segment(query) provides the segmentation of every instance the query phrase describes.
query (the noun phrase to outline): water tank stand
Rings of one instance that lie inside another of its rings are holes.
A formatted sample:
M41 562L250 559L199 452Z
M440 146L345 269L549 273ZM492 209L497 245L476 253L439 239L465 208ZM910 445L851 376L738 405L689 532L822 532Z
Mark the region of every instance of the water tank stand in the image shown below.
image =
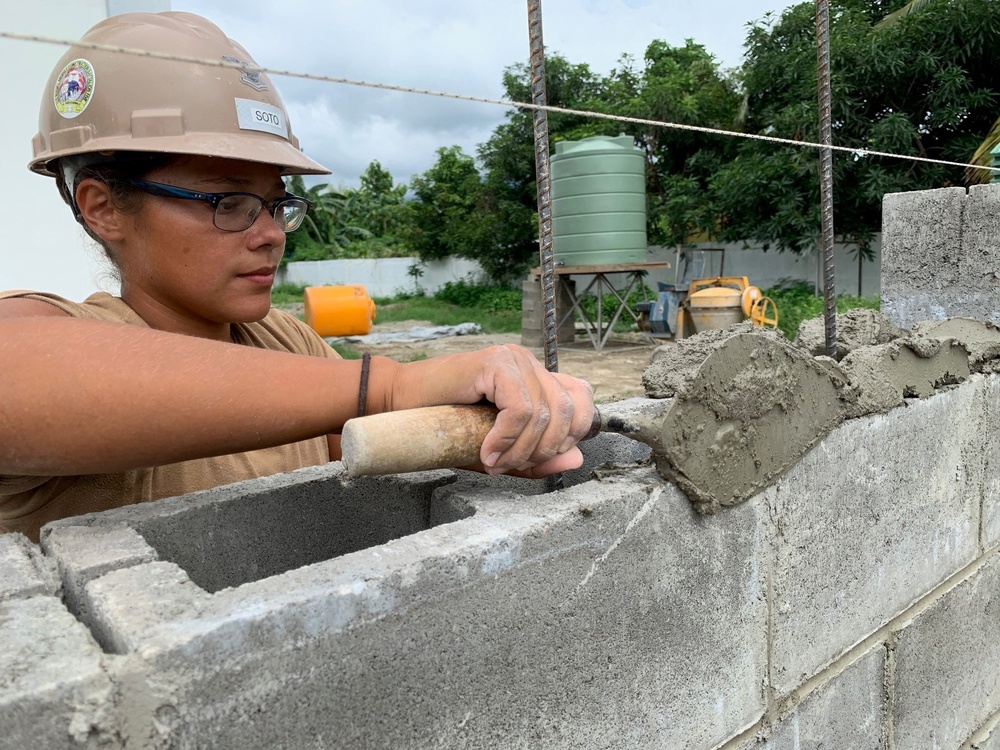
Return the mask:
M670 262L581 266L556 266L554 270L555 276L593 276L581 293L577 294L571 289L567 290L571 304L558 321L557 328L573 315L580 321L595 351L601 352L610 338L615 325L624 312L629 314L638 326L640 322L639 314L626 302L633 290L642 289L644 277L648 271L672 268ZM592 289L597 298L596 313L592 318L581 305L581 301ZM606 292L610 294L617 300L613 309L604 310L603 296ZM625 274L624 283L615 283L608 277L613 274ZM533 268L531 274L538 276L541 272L541 268ZM650 337L650 344L659 343Z

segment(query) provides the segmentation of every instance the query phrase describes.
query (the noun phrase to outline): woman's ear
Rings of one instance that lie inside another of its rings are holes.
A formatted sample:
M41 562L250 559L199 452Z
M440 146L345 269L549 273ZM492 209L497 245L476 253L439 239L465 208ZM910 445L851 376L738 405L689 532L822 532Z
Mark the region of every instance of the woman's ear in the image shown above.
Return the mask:
M81 181L76 188L75 199L80 215L93 232L106 242L113 242L123 240L122 223L123 214L115 207L109 186L103 182L90 178Z

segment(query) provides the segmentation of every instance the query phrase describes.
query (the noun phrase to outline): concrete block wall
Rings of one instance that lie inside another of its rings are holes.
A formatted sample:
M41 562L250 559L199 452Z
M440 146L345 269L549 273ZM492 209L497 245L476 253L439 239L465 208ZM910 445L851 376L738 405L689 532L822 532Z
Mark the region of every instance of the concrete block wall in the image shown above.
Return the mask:
M709 517L695 514L686 498L642 462L649 450L618 436L602 436L588 445L588 467L567 477L568 489L552 493L544 484L446 471L351 481L338 463L47 526L40 549L15 535L0 537L5 580L22 581L0 606L4 642L20 644L0 654L0 673L22 675L0 689L0 725L17 729L0 737L0 747L24 747L38 726L53 727L50 747L227 747L784 748L990 748L1000 713L1000 547L990 526L996 507L991 430L1000 397L1000 377L977 376L960 386L883 415L850 421L829 435L779 482L746 503ZM607 408L641 409L641 398Z
M883 312L899 327L910 328L915 322L961 316L1000 323L1000 183L965 188L957 187L885 195L883 202L882 278L881 300Z
M18 534L0 538L0 748L383 748L680 748L724 750L830 748L999 750L1000 738L1000 460L1000 375L977 375L962 384L883 414L848 421L827 436L780 480L744 504L704 517L647 463L648 449L619 436L603 435L586 445L587 464L556 493L543 483L444 471L353 481L335 464L51 524L36 547ZM964 300L933 284L956 261L936 243L934 226L957 226L928 209L979 217L986 237L995 190L979 192L980 208L950 190L911 199L931 203L911 215L923 228L887 221L886 244L924 249L925 289L899 253L882 285L894 291L897 314L910 314L937 294L952 312ZM965 269L977 284L994 246L966 239ZM605 406L605 410L643 410L645 399ZM988 319L984 282L973 311Z

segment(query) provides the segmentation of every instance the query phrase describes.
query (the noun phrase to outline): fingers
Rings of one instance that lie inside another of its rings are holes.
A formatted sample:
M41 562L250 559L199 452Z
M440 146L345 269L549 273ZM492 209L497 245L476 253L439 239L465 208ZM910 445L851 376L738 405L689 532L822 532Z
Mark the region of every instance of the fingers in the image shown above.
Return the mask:
M589 431L593 416L593 392L588 384L571 376L548 372L528 350L513 345L489 349L483 373L482 393L500 409L496 422L483 444L481 458L488 473L517 473L521 475L541 476L576 467L583 458L575 446Z

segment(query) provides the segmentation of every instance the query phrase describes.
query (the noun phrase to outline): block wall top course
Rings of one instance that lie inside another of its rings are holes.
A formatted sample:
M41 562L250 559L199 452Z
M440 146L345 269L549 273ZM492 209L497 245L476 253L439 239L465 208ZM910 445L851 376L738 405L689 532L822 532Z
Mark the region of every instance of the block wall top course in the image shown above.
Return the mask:
M460 483L439 488L438 494L475 506L474 516L320 563L211 594L197 589L175 564L155 562L114 571L86 585L87 606L106 643L146 660L154 673L172 676L171 700L183 702L182 732L218 747L240 747L249 742L281 744L286 732L327 732L346 745L432 747L465 719L475 746L487 746L484 737L501 738L504 747L606 745L630 731L641 745L717 744L759 719L763 712L766 638L760 504L749 504L712 520L696 515L683 496L646 468L531 500L507 490ZM370 721L377 714L383 732L372 737ZM249 710L260 703L265 715Z
M888 194L883 199L882 263L881 274L881 309L894 324L908 329L919 321L963 316L1000 323L1000 294L998 288L1000 249L1000 184L974 186L968 193L961 187Z
M997 376L974 376L962 385L884 414L849 421L829 435L778 483L744 504L707 517L697 515L683 495L642 462L649 450L621 436L603 435L587 444L585 471L567 474L569 489L553 493L545 483L445 471L348 482L339 463L53 524L43 530L43 547L62 572L67 601L103 647L150 677L149 710L173 717L167 730L180 747L203 742L217 747L282 746L329 736L356 747L436 747L445 736L471 747L603 747L622 742L637 747L716 747L761 722L769 688L779 700L980 554L981 508L989 463L986 401L998 386ZM318 546L305 553L274 529L274 512L254 512L280 499L292 525L316 520L295 510L331 505L323 536L335 529L338 508L348 524L371 525L379 514L362 514L360 507L389 508L402 497L416 501L418 512L391 511L388 537L357 536L354 546ZM209 549L219 533L242 517L244 531L227 543L225 556ZM186 524L208 520L202 537L191 540ZM271 546L255 558L235 548L241 538L245 547ZM822 687L801 705L800 731L809 701L827 694ZM637 399L612 408L641 410L648 402ZM174 550L184 541L198 553L185 557ZM589 475L603 460L620 464ZM222 570L228 554L237 571Z
M11 599L42 595L53 596L58 594L59 585L52 561L44 558L37 547L24 535L16 533L0 534L0 602Z

